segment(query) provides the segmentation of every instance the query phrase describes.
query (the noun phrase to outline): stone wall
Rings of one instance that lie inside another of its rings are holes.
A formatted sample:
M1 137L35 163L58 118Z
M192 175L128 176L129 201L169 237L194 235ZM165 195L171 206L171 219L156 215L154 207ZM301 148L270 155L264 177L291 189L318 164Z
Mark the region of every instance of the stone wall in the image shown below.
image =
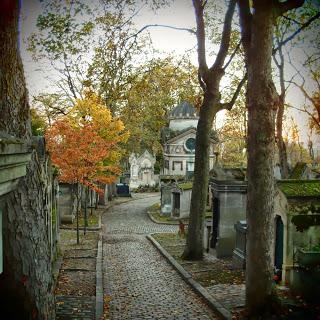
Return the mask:
M4 250L4 271L0 278L0 295L2 300L8 308L11 306L13 312L19 312L25 316L29 314L34 316L34 319L54 319L54 303L52 269L52 252L50 234L51 224L47 199L48 180L45 171L35 150L33 151L31 161L27 167L27 172L26 177L20 180L17 190L10 193L7 197L3 213L3 230L4 236L3 240Z

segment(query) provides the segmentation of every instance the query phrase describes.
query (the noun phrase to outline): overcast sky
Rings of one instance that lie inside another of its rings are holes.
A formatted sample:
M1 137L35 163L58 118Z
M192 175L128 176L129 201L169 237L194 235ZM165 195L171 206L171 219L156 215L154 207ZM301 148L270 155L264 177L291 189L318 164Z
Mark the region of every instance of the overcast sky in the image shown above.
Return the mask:
M26 44L25 40L32 32L36 31L35 25L37 17L41 11L39 0L22 0L22 7L21 32L21 52L25 70L27 85L31 96L40 92L47 91L52 91L52 84L46 80L47 73L51 72L48 67L38 62L33 62L30 55L26 50ZM156 13L144 7L136 17L135 22L138 30L147 24L162 24L180 27L195 28L195 22L194 11L190 0L176 0L169 8L160 9ZM194 36L187 32L183 31L177 31L170 29L160 27L148 28L151 35L154 47L159 50L166 52L173 52L176 54L182 54L196 46L196 40ZM306 116L297 112L293 112L294 118L298 123L301 130L301 135L304 141L306 140L307 124ZM302 104L304 100L302 95L298 89L292 88L289 93L289 100L296 105ZM197 58L196 53L192 56L192 62L197 66ZM219 124L223 116L223 112L219 116ZM211 60L208 56L208 64ZM288 68L287 72L290 72L290 68Z

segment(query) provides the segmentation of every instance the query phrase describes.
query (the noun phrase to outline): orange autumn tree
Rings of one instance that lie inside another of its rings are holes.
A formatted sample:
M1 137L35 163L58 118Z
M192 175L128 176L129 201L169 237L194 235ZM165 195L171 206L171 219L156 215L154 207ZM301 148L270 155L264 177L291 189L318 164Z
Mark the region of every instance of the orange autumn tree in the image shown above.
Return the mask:
M128 133L124 131L124 126L121 121L112 117L108 108L104 105L96 94L90 91L85 93L85 99L78 99L68 115L56 121L46 132L47 149L50 152L53 164L59 169L59 180L74 185L74 191L77 201L77 243L79 243L79 206L81 198L78 188L80 184L86 186L99 192L103 192L99 188L98 183L110 183L116 180L116 176L121 172L118 163L121 157L122 153L119 143L124 141L128 138Z

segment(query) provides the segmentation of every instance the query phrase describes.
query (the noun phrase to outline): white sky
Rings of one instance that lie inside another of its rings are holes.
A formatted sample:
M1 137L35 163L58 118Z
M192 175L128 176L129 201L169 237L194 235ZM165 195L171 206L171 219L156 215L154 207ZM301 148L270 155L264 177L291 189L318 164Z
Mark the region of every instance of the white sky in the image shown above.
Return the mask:
M34 62L29 54L26 50L25 38L36 30L36 20L41 10L39 0L23 0L22 5L21 34L22 43L21 44L21 54L23 60L28 90L31 96L43 91L52 91L52 86L46 79L47 74L52 72L47 66L40 62ZM178 27L195 28L195 22L194 11L190 0L176 0L169 8L161 9L155 13L146 8L142 9L135 21L138 29L147 24L164 24ZM196 46L196 40L194 36L187 32L174 30L160 27L153 27L148 29L155 48L168 53L182 54ZM298 112L293 112L294 117L300 127L302 140L306 142L307 123L306 116ZM304 100L302 95L298 89L292 88L289 93L289 100L297 106L303 103ZM192 62L197 66L197 58L196 53L192 56ZM218 116L218 124L223 118L223 111Z

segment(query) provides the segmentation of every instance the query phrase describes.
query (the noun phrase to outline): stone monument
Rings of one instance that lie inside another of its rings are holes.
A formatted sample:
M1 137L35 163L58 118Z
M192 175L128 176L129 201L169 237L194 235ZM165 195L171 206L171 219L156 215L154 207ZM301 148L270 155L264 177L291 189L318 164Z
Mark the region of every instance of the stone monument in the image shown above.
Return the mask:
M146 149L140 156L132 153L129 158L130 170L130 180L129 185L132 190L141 186L154 186L156 183L154 175L154 165L156 161L155 157L148 151Z

